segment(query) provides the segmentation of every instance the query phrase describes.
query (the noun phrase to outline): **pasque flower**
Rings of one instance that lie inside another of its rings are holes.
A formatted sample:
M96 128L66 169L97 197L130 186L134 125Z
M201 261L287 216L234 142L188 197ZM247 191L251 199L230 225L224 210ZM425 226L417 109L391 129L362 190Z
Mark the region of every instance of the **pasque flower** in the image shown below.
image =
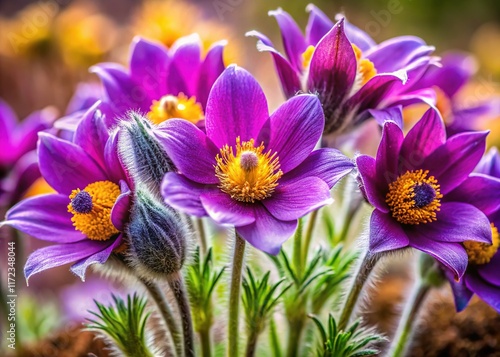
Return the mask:
M253 30L247 34L259 38L257 48L261 51L270 52L273 57L285 96L289 98L302 91L318 94L325 113L325 134L346 132L370 117L369 109L380 109L399 104L408 104L422 100L429 101L433 100L434 94L428 89L409 92L405 84L415 83L434 60L429 55L434 49L419 38L409 36L397 37L378 44L367 34L351 24L343 17L335 24L322 12L312 4L307 7L310 14L305 36L289 14L280 9L268 13L276 18L281 31L285 52L285 56L278 52L266 36Z
M91 67L91 71L95 73L101 78L106 93L103 101L109 104L117 117L124 116L128 111L133 110L145 113L152 122L157 124L171 118L182 118L196 123L204 117L204 111L209 91L214 82L224 69L223 54L225 41L217 42L212 45L202 60L203 47L201 41L197 34L179 38L169 50L161 44L138 37L134 39L132 45L129 69L114 63L104 63Z
M282 243L292 235L296 227L298 218L331 202L329 189L353 168L353 163L335 149L313 150L323 132L324 120L319 100L314 95L300 95L290 99L269 116L266 99L260 86L248 72L236 66L229 66L215 83L208 98L206 114L206 134L190 122L182 120L170 120L158 126L159 137L180 173L167 173L162 184L162 193L167 203L173 207L195 216L209 216L220 224L235 226L240 236L260 250L277 255Z
M97 104L85 114L77 129L72 142L60 139L48 133L39 133L38 154L40 171L43 177L58 193L41 195L23 200L7 212L6 221L2 223L13 227L27 234L56 244L39 249L32 253L26 262L25 271L26 280L34 274L47 269L73 262L70 270L83 280L88 266L95 263L104 263L114 251L119 250L124 242L122 232L127 221L130 202L130 182L119 161L116 146L117 132L109 133L104 123L104 117Z
M455 197L466 197L468 203L473 205L487 215L491 225L492 241L488 243L469 241L463 242L469 258L469 264L462 280L457 282L449 278L455 298L456 307L459 312L465 308L474 293L494 308L500 312L500 237L498 231L500 224L500 173L499 169L500 157L496 149L492 149L481 161L473 174L459 186L449 194Z
M450 193L466 181L484 153L486 132L461 133L447 139L443 122L438 112L432 108L427 111L419 122L404 137L401 128L390 120L384 124L382 137L376 158L363 155L356 158L361 188L366 198L375 208L370 218L369 250L373 253L391 251L407 247L412 247L431 255L449 269L456 280L460 279L464 273L468 262L467 252L463 245L464 240L491 244L492 238L490 222L484 213L469 202L469 193L457 195ZM395 118L397 122L401 122L401 118Z
M37 133L42 130L49 129L56 117L56 110L50 107L33 113L26 118L22 122L18 122L17 117L9 106L4 102L0 100L0 206L9 206L19 200L26 191L40 176L37 164L35 149L37 140Z

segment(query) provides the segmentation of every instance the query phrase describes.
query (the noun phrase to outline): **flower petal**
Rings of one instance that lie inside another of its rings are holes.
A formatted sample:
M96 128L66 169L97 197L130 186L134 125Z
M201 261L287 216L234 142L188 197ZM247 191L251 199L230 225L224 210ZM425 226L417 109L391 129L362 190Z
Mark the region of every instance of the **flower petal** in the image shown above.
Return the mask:
M290 221L303 217L309 213L334 202L330 195L329 187L324 181L317 177L306 177L287 184L280 184L276 189L272 196L262 201L262 203L273 216L279 220Z
M376 120L379 125L383 127L385 122L390 121L394 122L399 127L403 129L402 106L395 106L380 110L370 109L369 112L372 117Z
M265 207L260 204L254 204L254 210L255 222L248 225L236 227L236 230L240 236L256 248L266 253L273 255L277 255L279 252L283 243L291 237L294 233L298 223L298 220L290 221L282 221L277 219L267 211Z
M476 267L477 273L487 282L493 285L500 286L500 273L499 275L500 267L500 252L497 252L492 258L489 263L482 265Z
M378 253L387 251L391 251L407 247L409 244L409 239L402 227L395 219L391 217L390 213L384 213L376 209L372 213L370 220L369 249L371 253Z
M60 193L69 195L73 189L83 189L89 184L98 181L103 181L107 180L106 175L90 156L80 147L70 142L59 139L49 134L43 133L39 133L39 139L38 150L40 170L43 176L50 186Z
M244 141L257 138L258 133L268 117L267 101L261 87L255 79L250 73L243 69L234 65L230 65L216 81L210 93L207 104L206 113L206 123L205 121L207 135L213 142L216 146L220 148L224 145L235 145L238 136Z
M446 142L427 157L422 165L422 169L428 169L431 175L435 176L440 186L441 193L446 194L461 184L469 175L479 162L485 150L485 140L488 132L473 132L458 134L448 139Z
M306 27L306 41L308 45L316 45L320 41L323 36L327 34L334 25L334 24L318 7L313 4L308 4L305 11L309 12L309 18L308 23Z
M350 42L354 44L363 52L365 52L369 50L373 47L377 45L375 41L364 31L353 25L345 18L345 31L348 38ZM344 17L342 14L338 14L335 18L337 21Z
M225 225L238 226L247 225L255 222L255 218L253 215L253 205L255 204L239 202L233 199L227 194L219 190L216 190L200 194L200 199L203 206L210 217L219 224Z
M500 179L500 155L496 147L492 147L483 157L475 169L475 173L476 172L483 174L492 176Z
M199 183L210 184L217 184L219 181L215 174L216 157L219 151L205 133L190 122L180 119L172 119L164 122L159 126L157 133L157 137L169 156L181 173L191 180Z
M500 287L493 285L487 283L482 279L473 275L467 275L465 279L466 286L492 307L498 312L500 313L500 298L499 300L500 292Z
M132 182L125 170L121 162L118 152L118 142L119 138L120 130L115 130L111 132L109 137L104 148L104 155L106 172L111 182L118 182L122 179L127 178L127 181Z
M113 224L119 231L123 231L125 225L128 221L129 213L131 205L132 193L125 181L121 180L120 183L120 189L121 193L118 197L111 211L111 220Z
M176 209L197 217L208 216L200 200L200 195L205 192L210 188L206 185L198 184L177 173L169 172L164 177L161 187L161 193L166 203ZM218 190L217 186L213 186L213 190Z
M324 128L324 117L320 102L316 96L303 94L296 96L288 100L277 109L271 116L269 120L269 144L265 147L273 153L276 152L279 158L280 168L285 174L296 167L308 157L320 139ZM262 133L267 136L267 126L264 126L265 133Z
M464 281L467 279L467 274L462 281L456 282L451 274L448 274L448 269L446 272L447 277L449 275L448 279L450 283L454 297L455 304L457 312L463 311L468 304L473 295L472 291L468 289Z
M68 195L56 194L47 194L25 199L10 209L6 215L6 221L2 222L2 225L8 225L26 234L37 238L43 240L60 243L71 243L83 240L85 237L82 233L75 229L71 220L72 216L67 207L70 202Z
M377 177L385 184L389 184L398 178L399 155L403 142L403 133L400 127L394 122L390 121L385 123L382 133L382 138L377 152L376 163L376 167Z
M220 41L213 44L208 51L204 60L200 68L200 72L198 78L196 95L196 99L205 109L209 93L215 81L225 69L224 59L223 57L224 51L227 41Z
M177 95L181 92L188 96L195 95L195 91L197 86L197 79L201 62L201 49L202 45L201 40L198 34L193 34L188 36L182 37L175 42L170 50L170 54L172 59L168 70L167 83L167 92L172 94Z
M386 196L388 189L388 185L380 181L376 171L376 163L375 159L366 155L362 155L356 158L356 165L360 175L361 184L360 188L369 202L377 209L385 213L389 213L389 208L387 205L385 196Z

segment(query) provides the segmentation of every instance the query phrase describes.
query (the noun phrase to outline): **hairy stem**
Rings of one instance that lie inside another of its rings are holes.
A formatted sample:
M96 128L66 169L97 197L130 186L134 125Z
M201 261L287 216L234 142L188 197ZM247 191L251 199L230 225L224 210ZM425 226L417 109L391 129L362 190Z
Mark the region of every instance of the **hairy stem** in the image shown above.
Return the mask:
M259 336L259 334L257 330L256 329L252 329L248 337L245 356L247 357L251 357L255 356L256 349Z
M228 346L228 356L233 357L238 357L239 316L239 312L240 294L242 274L244 256L245 246L245 241L235 232L235 244L233 256L230 288L229 311L228 334L229 339Z
M372 271L374 267L380 258L380 255L367 252L361 262L358 268L356 275L353 280L352 285L348 293L345 298L345 304L342 311L339 321L339 330L344 330L347 326L359 298L360 294Z
M318 210L311 212L309 219L305 235L304 246L303 251L303 255L302 257L304 262L304 266L305 266L307 262L308 254L314 230L318 215L319 210Z
M298 226L295 232L293 239L293 264L298 274L299 274L303 271L302 266L302 243L303 223L303 219L299 219L298 224Z
M182 325L184 340L184 357L194 357L195 355L194 336L192 320L190 307L186 291L183 280L181 275L177 272L177 273L170 275L168 282L170 287L177 302L179 311L181 316Z
M201 251L203 255L206 255L208 247L207 244L207 239L205 230L202 218L195 218L195 223L199 238L200 248L201 246Z
M200 330L199 329L199 333L201 348L202 356L204 357L208 357L212 356L211 345L210 329L206 329L204 328Z
M300 353L300 342L304 325L304 319L298 319L295 321L290 321L289 326L289 330L287 348L287 357L295 357L300 356L299 351Z
M408 302L407 303L400 320L398 328L390 346L388 356L393 357L398 357L403 356L416 319L419 311L426 297L431 289L430 285L426 284L423 280L419 279L415 284L414 289Z

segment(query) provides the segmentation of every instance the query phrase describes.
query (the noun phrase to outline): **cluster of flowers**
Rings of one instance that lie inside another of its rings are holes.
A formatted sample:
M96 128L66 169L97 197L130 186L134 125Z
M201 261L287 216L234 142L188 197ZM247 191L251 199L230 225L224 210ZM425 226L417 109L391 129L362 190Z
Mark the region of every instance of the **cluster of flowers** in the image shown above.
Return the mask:
M25 278L52 267L73 263L70 270L83 279L89 265L135 256L141 269L172 275L183 267L190 228L183 224L187 216L209 217L219 225L234 227L237 236L267 254L278 255L283 243L295 233L300 218L332 202L331 190L345 175L355 175L363 196L374 208L370 218L368 253L371 257L411 247L434 258L452 286L458 310L463 310L474 293L500 312L500 235L500 156L494 149L484 156L487 132L475 131L477 119L496 107L493 101L461 109L453 97L472 75L463 55L449 54L441 61L432 55L434 48L415 36L395 37L379 44L340 15L336 24L312 4L305 36L290 15L280 9L270 13L279 22L285 53L280 53L266 36L253 30L247 34L258 38L257 50L271 53L287 101L270 114L263 90L250 73L235 65L226 66L223 59L224 42L214 43L205 54L198 34L178 39L170 48L142 38L133 40L129 68L113 63L97 64L90 69L101 78L104 95L80 100L70 115L56 121L56 129L38 133L37 166L31 166L36 132L48 128L46 114L38 113L14 130L15 120L6 104L1 104L1 136L2 193L15 192L12 204L40 174L56 192L27 198L11 207L3 223L30 235L56 244L34 251L25 265ZM352 159L328 145L342 143L371 119L379 123L382 133L376 156L358 155ZM429 109L405 134L403 108L416 103L428 104ZM18 160L25 152L30 152L31 161Z

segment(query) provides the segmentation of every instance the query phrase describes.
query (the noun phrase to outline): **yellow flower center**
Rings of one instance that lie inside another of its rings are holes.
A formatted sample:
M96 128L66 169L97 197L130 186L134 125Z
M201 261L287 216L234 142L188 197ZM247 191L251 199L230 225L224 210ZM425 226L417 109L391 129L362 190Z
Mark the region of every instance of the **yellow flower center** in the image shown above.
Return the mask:
M224 192L228 194L234 199L241 202L253 202L270 197L274 190L278 185L278 181L281 177L283 173L279 168L279 159L276 153L271 154L271 150L264 153L264 147L263 143L257 147L254 146L254 139L242 143L239 136L236 140L236 153L234 153L233 148L227 145L222 148L216 158L217 164L215 168L216 175L220 181L219 188Z
M315 46L309 45L306 50L302 53L302 64L304 69L306 69L308 68L312 58L315 48Z
M429 171L417 170L415 171L409 171L402 175L395 181L389 184L389 191L386 196L386 201L390 208L393 217L400 223L413 225L423 223L429 223L436 220L436 212L440 210L440 200L443 196L440 192L440 186L437 181L433 176L427 177Z
M491 223L492 239L492 244L485 243L473 241L466 241L463 243L468 255L469 261L471 264L481 265L489 263L491 259L497 252L500 244L500 240L499 233L497 229L493 223Z
M203 119L204 115L203 110L200 104L196 102L196 98L194 96L189 98L182 93L177 96L169 95L164 96L159 100L154 100L147 115L148 118L155 124L159 124L166 120L174 118L179 118L187 120L195 124L201 119Z
M111 211L114 204L120 194L120 189L118 185L109 181L99 181L88 185L82 192L80 189L73 190L69 197L71 201L68 207L68 211L73 214L72 221L75 228L87 236L90 240L107 240L119 232L111 221Z
M355 54L358 65L358 75L361 80L361 84L363 85L366 83L378 73L374 65L370 60L366 59L362 59L362 52L356 45L352 44L353 49Z

